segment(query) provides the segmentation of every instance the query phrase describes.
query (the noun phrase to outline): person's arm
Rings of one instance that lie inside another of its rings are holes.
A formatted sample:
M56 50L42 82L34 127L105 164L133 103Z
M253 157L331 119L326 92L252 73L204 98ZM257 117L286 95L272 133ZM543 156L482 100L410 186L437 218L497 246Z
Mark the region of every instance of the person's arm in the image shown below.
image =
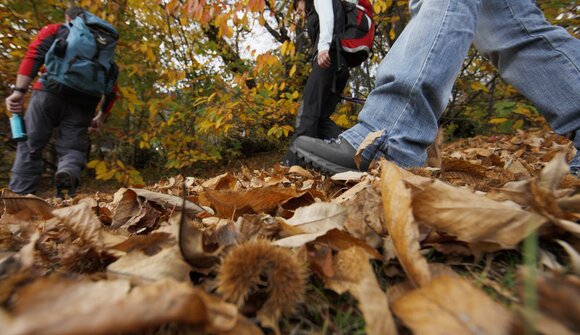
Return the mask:
M118 73L118 68L116 64L113 64L113 73L112 77L115 82L112 91L106 94L104 100L101 105L101 109L93 119L90 127L89 131L94 133L100 131L104 123L108 117L114 104L118 98L118 87L117 83Z
M314 6L319 18L319 35L317 48L318 52L317 61L319 66L326 68L330 67L331 63L329 52L330 46L332 42L334 26L334 16L332 0L314 0Z
M43 64L46 53L52 44L54 40L58 30L63 25L59 24L52 24L42 28L31 44L29 46L24 58L20 64L16 80L14 91L10 96L6 98L6 105L8 110L12 113L21 113L25 94L27 92L31 82L37 76L38 72Z
M32 80L30 77L22 75L17 75L16 83L14 89L13 93L5 99L7 109L12 113L22 113L22 108L25 95Z

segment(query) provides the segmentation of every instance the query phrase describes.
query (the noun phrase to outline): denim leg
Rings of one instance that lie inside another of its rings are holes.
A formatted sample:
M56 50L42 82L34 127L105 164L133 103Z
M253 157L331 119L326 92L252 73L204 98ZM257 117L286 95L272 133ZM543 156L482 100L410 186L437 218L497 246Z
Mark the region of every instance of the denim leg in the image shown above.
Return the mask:
M534 104L550 124L556 133L563 134L580 131L580 40L573 37L564 29L550 24L533 0L495 0L483 2L476 33L475 44L479 51L491 60L503 79L515 87Z
M359 123L340 135L356 148L370 132L385 130L385 134L363 153L364 158L372 159L384 156L398 164L406 167L423 165L426 159L426 150L436 136L438 127L437 122L448 102L453 84L459 72L464 59L474 38L481 2L477 0L426 0L410 2L413 17L378 68L376 84L359 116Z
M16 157L12 167L9 185L10 190L22 194L27 194L36 192L43 171L42 152L52 135L52 130L58 122L59 104L53 95L42 91L34 91L29 102L24 118L26 128L28 137L27 141L18 143Z
M94 108L83 107L68 103L63 103L63 117L57 130L55 147L59 157L57 171L58 172L66 171L79 181L81 172L87 160L88 138L88 129L94 115Z

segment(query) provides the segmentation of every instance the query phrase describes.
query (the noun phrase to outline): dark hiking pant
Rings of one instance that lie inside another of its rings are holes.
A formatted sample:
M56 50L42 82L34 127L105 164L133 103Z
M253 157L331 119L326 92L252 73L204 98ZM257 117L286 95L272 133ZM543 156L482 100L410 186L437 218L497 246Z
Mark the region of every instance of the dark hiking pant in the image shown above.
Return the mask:
M40 181L43 169L42 156L42 151L50 140L54 129L56 129L56 141L55 146L58 156L57 172L67 172L79 181L81 171L86 162L86 155L88 144L88 129L94 116L96 106L83 106L71 103L69 99L53 93L42 91L33 91L24 119L28 137L27 141L18 143L16 155L9 184L9 188L14 192L22 194L34 193Z
M343 56L335 50L330 50L331 60L332 64L330 68L323 68L318 65L316 59L313 61L312 70L305 86L303 94L303 101L298 111L295 126L295 132L289 141L291 145L298 136L306 136L324 139L329 139L336 138L342 131L330 117L334 112L349 78L349 69ZM290 165L297 162L293 161L292 155L289 151L283 159L284 165Z

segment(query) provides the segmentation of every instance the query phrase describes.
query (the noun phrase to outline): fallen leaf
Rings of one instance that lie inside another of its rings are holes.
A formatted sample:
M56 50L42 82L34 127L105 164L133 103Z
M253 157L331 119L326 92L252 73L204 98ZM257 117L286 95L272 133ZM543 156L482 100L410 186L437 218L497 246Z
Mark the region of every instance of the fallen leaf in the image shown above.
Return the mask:
M289 175L290 173L294 173L306 178L307 178L311 179L315 177L308 171L300 166L296 165L290 167L288 171Z
M217 176L207 180L201 184L205 188L216 190L227 190L234 189L238 181L231 173L226 172L226 173Z
M81 238L85 242L91 245L96 251L100 252L104 250L103 226L94 213L91 207L86 203L81 203L74 206L62 208L53 211L54 216L63 222L67 227Z
M4 206L4 212L3 217L6 214L14 215L23 212L27 214L22 214L18 217L23 220L31 220L34 216L44 220L52 218L53 216L52 211L55 209L42 199L32 195L22 196L11 192L7 190L3 190L0 199L2 199ZM0 219L0 222L5 221Z
M346 209L339 205L331 203L315 203L307 207L298 208L293 217L285 222L290 226L299 229L301 233L274 241L274 245L290 248L299 247L309 242L313 241L317 238L324 235L329 231L333 229L342 229L347 215Z
M483 242L498 246L498 248L513 248L530 233L546 222L546 218L534 213L528 212L513 204L501 203L473 193L467 190L451 186L436 180L433 184L416 194L413 200L413 212L418 220L427 225L431 226L470 244L475 244Z
M580 332L580 324L578 318L580 314L580 304L577 303L580 301L580 281L577 276L567 276L550 274L549 272L537 272L535 275L535 285L537 293L537 312L544 314L544 315L557 321L571 332L576 334ZM528 269L524 267L520 267L518 271L518 289L521 300L524 301L525 288L524 279L529 274Z
M382 239L386 234L386 229L383 224L384 220L384 212L380 210L382 205L382 200L378 191L372 187L367 187L356 195L353 199L349 200L345 205L348 211L348 215L344 226L346 231L356 238L364 240L370 245L377 249L381 245Z
M374 335L377 334L398 334L397 329L390 311L387 297L380 287L373 270L369 262L367 254L363 249L356 247L338 252L334 260L334 268L337 274L332 278L325 279L326 286L331 289L340 294L348 291L357 299L359 307L365 320L366 328L366 334Z
M131 289L129 282L125 280L92 281L54 280L47 279L36 282L22 292L14 310L13 319L2 332L7 335L43 334L45 335L102 334L137 332L171 322L181 322L203 326L207 332L235 331L242 319L237 313L235 306L222 302L199 289L194 289L189 283L179 283L167 280ZM255 326L254 331L246 334L262 334Z
M371 185L371 181L369 178L365 178L360 182L346 191L336 198L332 200L333 203L342 204L356 196L359 193Z
M580 276L580 255L571 245L564 241L560 240L555 240L566 252L568 255L570 260L570 264L569 264L572 271L572 272L578 276Z
M206 189L199 195L208 199L208 200L216 210L218 216L234 220L241 215L246 214L257 214L266 213L273 210L277 207L292 199L297 198L305 194L306 192L299 192L291 188L285 188L277 186L269 186L262 188L256 188L239 191L226 191Z
M337 204L319 202L306 207L302 207L296 210L294 214L290 219L286 220L287 224L300 229L305 233L313 233L321 231L326 231L337 228L339 229L343 227L347 215L347 211L344 207Z
M319 237L314 241L318 242L323 243L329 246L335 250L345 250L351 247L356 246L366 251L369 257L376 259L381 259L382 257L380 253L373 247L369 245L363 240L356 238L345 232L337 229L332 229L325 234Z
M393 312L416 334L427 334L431 335L444 334L488 334L493 335L510 334L512 319L511 313L503 307L489 298L486 294L472 286L466 281L458 277L450 277L445 275L433 279L430 284L415 290L399 298L393 305Z
M369 174L367 172L355 171L345 171L347 172L338 173L331 176L330 179L334 181L351 182L359 182Z
M178 281L185 282L189 281L189 273L191 269L189 265L182 260L177 251L172 248L166 248L151 257L140 251L133 251L122 257L107 267L107 277L114 278L130 279L136 282L153 282L158 280L170 278Z
M358 147L354 157L354 161L358 169L359 167L360 170L360 163L362 158L362 154L366 148L373 144L374 141L378 139L384 134L384 130L379 131L373 132L367 135L366 137Z
M426 259L420 252L419 237L419 232L418 227L414 219L411 204L411 195L409 190L405 186L399 168L393 163L383 160L381 163L381 187L386 229L392 239L395 252L403 268L411 280L417 285L422 286L428 284L431 278Z

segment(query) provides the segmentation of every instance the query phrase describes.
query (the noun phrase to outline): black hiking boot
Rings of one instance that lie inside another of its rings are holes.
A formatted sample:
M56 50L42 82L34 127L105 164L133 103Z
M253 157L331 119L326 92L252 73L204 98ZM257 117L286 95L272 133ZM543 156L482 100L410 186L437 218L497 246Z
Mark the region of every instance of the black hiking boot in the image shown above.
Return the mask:
M64 199L66 193L71 199L75 196L78 183L75 177L70 174L70 172L63 171L56 173L55 178L56 193L56 197Z
M354 161L356 150L345 140L340 139L332 141L327 141L305 136L301 136L296 139L290 150L300 159L304 160L307 164L311 165L314 169L326 174L331 175L348 171L359 171ZM362 157L360 167L362 171L367 171L371 162Z
M305 166L304 162L300 159L290 150L288 150L284 157L282 159L281 165L286 167L290 167L295 166L306 167Z

